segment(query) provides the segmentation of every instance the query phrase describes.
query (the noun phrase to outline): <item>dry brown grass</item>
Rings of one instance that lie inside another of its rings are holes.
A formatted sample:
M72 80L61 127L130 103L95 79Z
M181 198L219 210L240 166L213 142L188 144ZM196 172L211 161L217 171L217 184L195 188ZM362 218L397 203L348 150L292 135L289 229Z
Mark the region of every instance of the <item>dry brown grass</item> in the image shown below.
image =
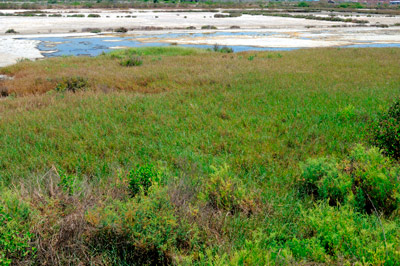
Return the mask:
M229 54L213 53L213 52L195 55L170 57L150 56L144 56L144 65L137 67L124 67L119 64L120 61L109 56L102 56L93 58L83 57L54 58L33 62L22 62L10 67L0 70L0 72L13 76L13 80L4 81L2 86L7 88L9 94L14 94L20 96L34 94L42 94L54 89L61 78L78 76L87 78L92 89L105 92L120 90L133 91L143 93L156 93L174 90L201 87L229 87L238 83L248 82L268 77L279 80L281 76L297 74L293 79L293 83L306 81L309 75L321 77L321 83L327 79L336 80L339 89L341 84L352 83L362 84L370 82L378 83L384 77L379 74L384 71L389 75L394 73L400 59L400 50L395 48L381 49L332 49L313 49L284 52L266 52ZM366 74L359 71L368 71L369 80L365 79ZM321 84L312 84L317 90ZM249 56L256 56L252 60ZM329 78L325 73L330 73ZM365 65L371 66L366 69ZM300 78L298 74L303 74ZM361 81L358 77L363 77Z

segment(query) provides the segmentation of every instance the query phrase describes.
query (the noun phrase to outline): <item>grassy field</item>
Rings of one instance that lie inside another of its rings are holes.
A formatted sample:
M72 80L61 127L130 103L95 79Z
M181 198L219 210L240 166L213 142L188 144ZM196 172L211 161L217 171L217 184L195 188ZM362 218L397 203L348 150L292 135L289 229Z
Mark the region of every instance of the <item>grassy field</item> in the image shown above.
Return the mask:
M26 61L1 69L0 73L15 77L0 83L0 87L9 97L0 98L0 264L85 265L179 264L184 265L283 265L287 264L396 265L400 259L400 223L398 210L381 216L360 211L348 202L333 206L328 201L303 193L301 180L305 176L304 163L310 158L330 157L344 163L358 152L372 157L368 151L359 151L359 144L369 147L368 138L370 124L400 95L400 49L313 49L279 52L221 53L201 50L170 47L120 51L92 58L82 57L53 58L34 62ZM152 184L148 190L143 186L138 193L132 194L132 177L151 176ZM382 164L395 175L400 173L394 160ZM124 64L129 57L140 61L141 65L127 68Z

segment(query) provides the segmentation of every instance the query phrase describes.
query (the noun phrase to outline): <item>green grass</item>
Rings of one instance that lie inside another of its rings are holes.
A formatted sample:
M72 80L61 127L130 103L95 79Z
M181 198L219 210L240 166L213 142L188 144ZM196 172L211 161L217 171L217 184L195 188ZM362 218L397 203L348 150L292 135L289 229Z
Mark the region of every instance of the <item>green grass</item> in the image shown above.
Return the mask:
M332 208L315 206L311 199L299 197L297 182L301 172L298 166L309 158L329 156L345 159L357 143L364 144L371 120L388 107L394 97L399 96L400 74L397 68L400 57L400 49L315 49L276 53L266 52L227 55L199 50L169 47L165 48L148 48L117 52L95 58L60 58L34 62L23 62L0 71L17 77L4 84L17 96L0 100L0 179L4 187L15 187L16 193L22 193L35 210L39 208L31 191L39 191L46 202L74 202L75 206L60 210L55 203L50 208L54 213L41 211L31 223L32 228L45 217L53 217L49 223L69 224L63 217L75 212L90 213L86 218L91 227L74 236L83 247L84 255L72 258L67 248L58 250L65 261L103 258L104 264L122 264L141 254L160 254L159 260L183 264L204 263L238 264L242 261L255 265L302 262L338 263L363 261L367 251L384 261L384 247L376 217ZM313 236L321 234L329 237L328 220L321 212L342 217L343 229L347 222L353 229L339 231L345 239L365 241L368 234L373 234L369 251L358 247L352 254L342 248L330 249L314 241L326 241ZM149 193L130 198L127 176L131 168L153 164L163 175L162 181L154 186ZM30 73L38 79L54 78L65 73L87 77L93 90L76 93L57 93L23 73ZM71 177L67 179L82 189L72 195L45 196L49 186L47 172L54 166ZM251 213L227 210L212 203L210 196L223 198L233 185L241 186L243 195L234 201L242 210L251 205ZM113 56L129 54L143 55L144 65L133 68L123 68ZM383 218L385 227L391 234L388 245L399 246L400 242L395 232L400 226L397 217ZM34 84L41 95L32 95L23 89L24 84ZM124 90L125 84L151 78L151 82ZM54 231L34 235L40 239L49 234L62 235L57 227L47 226ZM93 246L84 235L112 246ZM37 257L31 261L41 264L45 251L39 248ZM138 220L129 217L136 212L149 214ZM119 89L101 91L100 87L107 82L108 89L114 86ZM158 209L160 220L144 218L154 216ZM52 216L59 212L66 214L57 219ZM151 228L164 228L168 231L158 232ZM213 180L219 180L221 185L216 188ZM226 173L217 171L227 165ZM162 199L158 208L157 202L152 197ZM140 234L139 242L135 242L135 234ZM157 246L156 251L151 248L152 243ZM358 219L364 223L358 228ZM162 60L152 60L155 55ZM147 223L149 229L142 228Z

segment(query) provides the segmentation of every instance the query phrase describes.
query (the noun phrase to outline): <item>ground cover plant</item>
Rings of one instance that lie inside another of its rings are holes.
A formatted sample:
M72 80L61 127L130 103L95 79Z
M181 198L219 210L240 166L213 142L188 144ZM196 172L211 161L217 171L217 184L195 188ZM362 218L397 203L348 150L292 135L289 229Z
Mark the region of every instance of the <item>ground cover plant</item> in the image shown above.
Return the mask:
M399 178L399 160L387 151L384 144L372 143L371 135L383 140L392 140L393 128L382 122L395 117L400 85L400 48L371 49L308 49L292 51L228 53L172 46L122 50L94 57L73 57L53 58L37 61L22 61L15 65L0 69L0 73L15 78L1 81L0 87L8 91L0 101L0 264L47 265L286 265L396 265L400 259ZM120 61L138 55L143 62L140 66L124 67Z

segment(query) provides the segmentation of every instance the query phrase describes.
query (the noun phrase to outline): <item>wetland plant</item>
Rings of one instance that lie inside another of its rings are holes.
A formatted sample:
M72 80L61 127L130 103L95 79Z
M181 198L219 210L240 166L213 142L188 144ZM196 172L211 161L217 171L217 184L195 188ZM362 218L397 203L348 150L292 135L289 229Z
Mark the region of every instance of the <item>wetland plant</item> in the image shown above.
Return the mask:
M143 64L143 61L141 57L139 56L135 56L133 55L129 57L121 60L120 63L121 66L131 67L134 66L139 66Z

